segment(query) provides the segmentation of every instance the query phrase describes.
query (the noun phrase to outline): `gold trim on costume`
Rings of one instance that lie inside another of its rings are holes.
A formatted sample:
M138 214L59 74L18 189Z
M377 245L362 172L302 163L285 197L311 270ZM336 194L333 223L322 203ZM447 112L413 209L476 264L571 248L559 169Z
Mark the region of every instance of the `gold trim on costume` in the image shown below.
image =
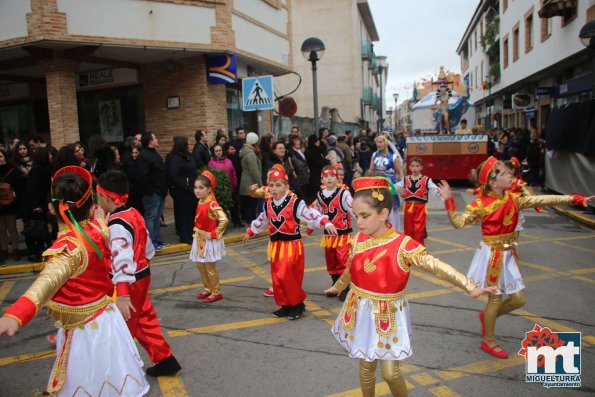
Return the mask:
M111 298L107 295L97 301L84 305L72 306L55 302L50 300L47 304L48 312L56 321L56 326L65 329L84 328L85 322L99 311L103 309L112 302Z
M352 283L351 290L360 297L363 298L369 299L373 301L391 301L398 300L403 298L405 294L405 289L397 293L391 294L385 294L368 291L358 287Z
M395 239L399 235L394 228L390 227L384 234L378 237L374 237L370 236L366 241L360 242L356 242L355 247L353 254L356 254L365 250L385 244Z
M505 251L513 249L517 244L518 232L512 232L508 233L499 235L487 236L482 236L482 241L492 250L501 250Z

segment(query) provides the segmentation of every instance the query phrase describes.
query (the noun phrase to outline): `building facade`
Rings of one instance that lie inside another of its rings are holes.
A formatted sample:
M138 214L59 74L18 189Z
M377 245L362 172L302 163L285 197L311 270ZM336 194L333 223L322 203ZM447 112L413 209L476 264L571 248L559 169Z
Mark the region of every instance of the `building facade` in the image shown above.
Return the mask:
M292 60L293 70L301 76L301 85L291 95L297 102L296 118L280 118L275 127L277 132L287 132L292 124L300 120L305 120L301 127L306 135L312 132L313 105L312 64L302 56L300 50L302 42L310 37L317 37L322 40L326 48L323 58L317 62L318 100L321 126L329 127L339 133L347 129L356 129L360 127L368 127L374 130L382 127L381 119L384 112L386 100L383 96L385 89L388 70L388 64L385 57L376 56L372 44L380 39L367 0L300 0L291 2L291 25L293 42L292 51ZM276 80L276 95L284 95L295 89L298 81L297 76L287 75Z
M241 112L241 79L249 76L286 74L291 68L291 0L10 0L0 2L0 110L1 140L38 134L58 147L66 143L87 139L94 134L101 134L110 142L116 143L140 131L150 130L158 134L162 141L162 151L169 150L170 138L176 135L192 136L196 129L208 129L212 135L219 128L227 130L243 125L250 130L258 130L258 121L255 112ZM221 57L237 61L237 83L211 84L207 82L207 59ZM272 112L263 112L261 123L271 129Z

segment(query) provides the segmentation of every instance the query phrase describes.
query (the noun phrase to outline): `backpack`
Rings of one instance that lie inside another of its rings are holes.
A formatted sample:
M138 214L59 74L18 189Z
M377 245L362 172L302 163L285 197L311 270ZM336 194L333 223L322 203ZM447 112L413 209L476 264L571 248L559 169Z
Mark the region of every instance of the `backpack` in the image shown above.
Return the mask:
M5 178L0 179L0 206L5 206L9 205L13 203L15 199L15 193L10 184L4 181L10 174L15 169L11 169L4 177Z

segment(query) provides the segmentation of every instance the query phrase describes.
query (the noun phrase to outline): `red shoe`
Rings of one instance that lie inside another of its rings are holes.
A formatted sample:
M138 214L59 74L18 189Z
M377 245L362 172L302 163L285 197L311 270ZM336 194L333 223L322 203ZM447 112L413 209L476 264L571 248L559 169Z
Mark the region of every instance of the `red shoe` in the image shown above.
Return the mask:
M203 299L209 297L211 294L211 292L207 291L203 291L205 292L197 293L196 296L199 299Z
M274 297L274 293L273 288L268 288L270 289L265 290L263 293L264 296L269 297Z
M203 299L203 303L210 303L221 300L223 298L222 294L217 294L219 295L211 295Z
M483 350L495 357L503 359L509 358L509 354L505 351L498 346L500 345L496 345L492 347L488 346L486 342L484 340L480 346L482 350ZM497 351L494 349L497 349L500 348L500 349L501 350Z
M481 325L481 335L484 336L485 334L485 330L484 317L485 315L484 310L480 310L479 313L479 317Z
M56 333L52 333L52 334L46 336L47 341L52 344L55 345L56 343Z

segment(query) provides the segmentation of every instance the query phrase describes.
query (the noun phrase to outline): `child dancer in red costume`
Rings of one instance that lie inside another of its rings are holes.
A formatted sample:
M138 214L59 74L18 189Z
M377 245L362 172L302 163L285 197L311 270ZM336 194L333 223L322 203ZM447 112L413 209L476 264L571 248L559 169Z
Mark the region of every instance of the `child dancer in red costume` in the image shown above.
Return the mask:
M455 201L448 183L442 180L438 189L445 200L445 204L449 219L454 228L461 228L477 220L481 220L482 232L482 241L472 260L467 277L479 286L496 287L499 294L490 295L485 310L480 311L481 332L484 337L481 348L488 353L499 358L507 358L509 354L496 344L495 335L496 318L523 306L525 302L524 282L518 266L515 248L518 235L515 231L519 217L519 211L526 208L534 208L540 206L567 205L577 204L586 206L588 201L594 198L575 194L571 196L529 196L523 197L510 191L511 177L505 165L494 157L490 157L476 169L477 180L481 190L477 199L466 206L465 211L461 213L457 212ZM509 296L506 300L502 300L503 293Z
M338 169L333 165L329 165L324 167L321 173L321 180L323 184L323 188L317 193L317 197L311 206L324 215L326 215L337 229L337 235L330 235L325 231L320 245L325 248L325 255L327 270L334 284L344 272L348 262L351 239L352 225L351 219L352 213L352 197L350 191L344 185L339 183L338 174ZM349 289L345 289L339 298L344 301ZM308 234L312 233L312 229L307 229ZM330 298L336 294L327 294Z
M331 235L336 235L336 229L330 221L314 209L308 207L304 201L289 191L288 178L284 169L277 168L268 174L268 191L271 197L265 199L265 210L255 219L247 230L244 239L245 243L253 236L268 228L270 235L270 242L268 248L268 256L271 262L271 269L274 295L276 303L282 307L273 313L274 317L287 317L291 320L295 320L301 317L305 309L304 301L307 295L302 288L302 284L304 273L304 248L301 238L299 221L307 222L309 228L325 227Z
M395 186L405 201L404 208L404 234L408 235L421 244L425 246L424 240L427 218L427 210L428 194L430 190L439 196L438 188L430 178L421 174L423 168L422 161L420 157L415 156L410 159L409 166L410 174L400 181Z
M97 191L101 208L108 214L108 225L110 233L110 243L112 262L111 272L112 282L116 285L117 305L125 319L130 332L139 342L147 352L150 359L155 365L146 370L147 375L154 376L172 375L178 372L181 368L163 334L154 308L148 294L151 282L150 269L150 262L155 252L153 244L150 238L142 215L135 209L126 205L129 187L127 178L121 171L109 171L102 174L98 182Z
M335 293L346 288L351 281L351 290L332 329L334 337L349 353L350 357L359 359L361 389L364 397L375 396L376 368L380 360L382 376L388 384L393 396L407 396L406 385L399 371L399 361L411 356L411 326L409 318L409 306L404 294L412 266L414 265L443 279L462 289L474 297L495 292L495 288L476 288L474 284L454 268L427 254L424 247L409 237L396 231L388 219L393 206L388 180L376 177L366 177L353 180L354 191L353 212L360 231L353 239L350 265L334 286L326 291Z
M228 224L227 216L216 200L213 191L217 184L214 175L208 171L204 171L195 180L194 192L199 201L197 205L194 230L194 239L189 259L196 263L205 291L195 295L205 303L211 303L222 299L219 277L216 267L216 262L222 259L225 254L225 247L223 239L223 234Z
M99 221L90 219L94 204L92 189L93 176L86 170L77 166L68 166L57 171L52 182L52 202L51 211L62 224L56 240L50 248L43 253L45 263L42 272L28 290L8 309L0 320L0 334L6 333L10 336L33 319L41 306L46 305L58 328L56 344L56 358L47 387L48 395L64 396L87 395L98 396L111 388L120 391L120 395L133 396L143 396L150 390L142 369L142 361L121 313L112 302L113 284L109 277L110 261L108 241L109 233L107 226Z

